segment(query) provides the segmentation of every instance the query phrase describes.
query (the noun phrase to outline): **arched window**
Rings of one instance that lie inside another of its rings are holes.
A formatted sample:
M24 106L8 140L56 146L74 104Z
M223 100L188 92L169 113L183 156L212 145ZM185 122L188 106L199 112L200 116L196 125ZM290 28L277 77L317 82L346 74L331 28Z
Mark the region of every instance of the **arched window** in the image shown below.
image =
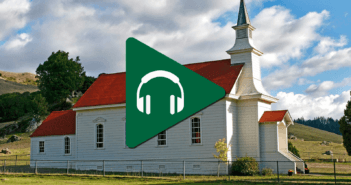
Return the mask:
M64 153L66 154L70 154L70 148L71 150L70 146L71 142L70 144L70 138L69 137L65 137L64 140Z
M192 136L191 141L192 139L192 144L201 144L201 131L200 122L200 118L196 117L191 119L191 128Z
M96 127L96 148L103 148L103 125L101 124L97 124Z

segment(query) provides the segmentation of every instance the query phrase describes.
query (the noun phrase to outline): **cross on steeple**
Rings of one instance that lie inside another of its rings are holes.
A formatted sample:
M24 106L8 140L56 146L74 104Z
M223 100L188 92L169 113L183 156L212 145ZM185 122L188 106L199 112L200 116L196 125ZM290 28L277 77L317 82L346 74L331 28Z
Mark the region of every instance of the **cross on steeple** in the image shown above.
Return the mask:
M240 5L238 17L237 24L237 26L240 26L246 24L251 24L250 21L246 7L244 0L240 0Z

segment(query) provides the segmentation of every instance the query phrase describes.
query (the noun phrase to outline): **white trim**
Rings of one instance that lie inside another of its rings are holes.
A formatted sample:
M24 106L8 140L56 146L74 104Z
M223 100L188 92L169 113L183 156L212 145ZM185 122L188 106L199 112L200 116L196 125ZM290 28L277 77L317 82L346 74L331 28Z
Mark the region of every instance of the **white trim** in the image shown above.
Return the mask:
M166 145L158 145L158 136L159 134L156 135L156 146L157 148L168 147L168 130L165 130L166 134L165 133L166 137L166 140L165 138L166 142Z
M203 144L203 131L202 126L203 128L201 114L196 115L196 114L192 116L189 119L189 129L190 133L189 131L190 135L190 146L202 146ZM192 120L193 118L197 118L200 119L200 138L201 142L199 143L192 143Z
M64 136L63 137L63 146L64 144L63 151L64 149L63 154L66 156L72 155L72 144L71 137L67 135L66 135ZM66 154L66 143L65 139L68 138L69 138L69 153Z
M83 107L73 108L73 111L87 110L96 109L111 108L126 107L126 103L123 103L119 104L113 104L107 105L91 106Z
M106 119L102 118L103 117L99 117L95 119L94 118L93 123L106 122Z
M94 149L98 150L102 150L105 149L105 129L106 131L105 126L105 124L103 123L98 123L94 124L94 132L95 130L94 135ZM102 141L103 146L102 148L98 148L97 145L97 125L102 125L103 127L103 143Z

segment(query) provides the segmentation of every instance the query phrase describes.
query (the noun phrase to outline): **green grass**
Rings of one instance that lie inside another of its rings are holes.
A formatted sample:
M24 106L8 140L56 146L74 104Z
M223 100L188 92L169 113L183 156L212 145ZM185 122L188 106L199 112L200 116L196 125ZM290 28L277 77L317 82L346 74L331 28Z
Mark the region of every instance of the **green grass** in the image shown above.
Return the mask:
M30 138L29 136L33 133L32 132L28 133L17 133L8 135L7 134L5 139L1 139L0 142L0 150L8 147L11 152L11 154L5 154L1 153L0 156L0 160L5 159L15 159L15 156L19 154L18 159L25 159L29 160L30 158ZM13 135L21 136L22 140L10 143L7 143L7 140Z
M246 184L278 184L277 180L277 176L271 176L267 177L261 176L246 177L236 176L231 176L229 182L227 176L220 177L208 176L187 176L185 180L183 180L181 175L177 177L145 177L143 178L139 177L127 176L113 175L105 177L98 175L54 175L42 174L38 175L32 174L2 174L0 177L0 183L13 184L24 184L28 185L47 184L75 184L79 185L102 184L121 184L125 185L138 184L178 184L182 185L189 184L202 184L206 185L215 184L227 185L232 184L237 184L241 185ZM284 175L285 176L280 176L281 184L317 184L321 183L326 184L334 184L334 176L322 176L324 177L316 176L296 175L291 177ZM337 183L342 184L346 184L351 183L351 179L348 177L337 177Z
M299 150L300 155L302 159L330 159L333 157L333 159L338 159L340 160L344 159L348 161L351 161L351 156L348 156L347 153L346 149L344 148L343 144L339 143L331 143L327 146L324 146L320 145L321 141L309 141L293 140L289 140ZM325 152L330 150L334 152L333 156L330 155L324 155Z
M288 127L288 132L292 133L294 135L299 139L303 139L306 141L330 141L336 143L342 143L342 136L337 134L325 131L315 128L311 127L296 123L293 123L295 124Z

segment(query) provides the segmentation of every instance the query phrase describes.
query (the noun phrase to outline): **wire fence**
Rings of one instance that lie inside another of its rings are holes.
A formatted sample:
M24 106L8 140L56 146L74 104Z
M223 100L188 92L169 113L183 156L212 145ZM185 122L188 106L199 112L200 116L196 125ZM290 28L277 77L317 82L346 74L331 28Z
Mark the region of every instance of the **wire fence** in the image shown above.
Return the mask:
M146 177L161 177L178 178L186 179L187 177L191 178L195 176L212 176L221 177L229 180L235 173L231 167L236 161L214 161L192 160L105 160L69 160L65 161L43 160L30 160L20 159L17 155L17 159L3 159L0 171L6 173L24 173L47 174L74 174L110 175L124 175ZM286 181L288 176L303 175L316 175L333 177L336 184L338 177L343 178L348 177L351 184L351 162L346 162L340 163L335 160L330 162L324 162L290 161L257 161L258 167L258 175L262 175L271 176L266 180L273 180L279 182Z

